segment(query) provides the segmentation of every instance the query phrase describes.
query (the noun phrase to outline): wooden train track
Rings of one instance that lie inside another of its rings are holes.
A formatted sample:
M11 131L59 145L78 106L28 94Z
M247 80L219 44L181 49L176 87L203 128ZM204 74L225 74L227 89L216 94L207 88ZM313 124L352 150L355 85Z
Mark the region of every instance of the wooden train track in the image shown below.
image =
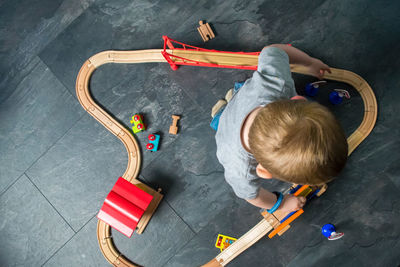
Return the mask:
M77 77L76 86L76 93L79 101L85 110L111 132L120 139L125 146L128 153L128 161L127 168L122 177L155 197L144 215L154 212L162 198L161 194L137 180L141 163L141 156L137 141L128 130L97 104L90 95L89 86L90 77L98 66L109 63L134 63L167 62L161 53L163 49L152 49L150 50L124 51L103 51L89 58L82 66ZM346 70L331 68L332 74L326 73L323 78L350 84L359 92L364 102L364 117L362 123L347 139L349 146L349 156L356 147L367 137L374 127L377 116L377 104L375 96L371 88L365 80L356 74ZM273 229L273 222L262 219L259 223L226 249L204 266L210 267L225 266L242 252L248 248ZM167 50L167 52L183 58L189 58L194 60L222 65L245 66L256 66L258 62L258 56L254 55L198 51L178 50ZM110 226L99 220L97 228L97 235L100 248L107 261L114 266L136 266L119 252L113 243ZM297 65L291 65L292 72L309 75L307 68ZM145 220L139 228L141 233L149 220Z

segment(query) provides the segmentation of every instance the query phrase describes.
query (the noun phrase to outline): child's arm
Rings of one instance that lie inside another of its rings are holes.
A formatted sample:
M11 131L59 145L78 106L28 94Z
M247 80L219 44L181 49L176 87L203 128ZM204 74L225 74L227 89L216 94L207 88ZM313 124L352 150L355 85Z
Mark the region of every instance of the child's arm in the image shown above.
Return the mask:
M279 48L283 50L288 54L289 58L289 63L292 64L297 64L307 66L314 75L315 76L321 79L322 79L323 76L325 71L331 73L331 71L328 65L324 64L321 60L311 57L307 54L300 50L294 47L282 44L273 44L269 46L271 47L275 47Z
M246 199L246 201L255 206L266 209L269 209L273 207L277 200L276 195L262 188L260 188L257 197L253 199ZM287 213L301 209L304 205L306 201L307 200L303 197L297 197L290 194L286 194L284 198L279 209Z

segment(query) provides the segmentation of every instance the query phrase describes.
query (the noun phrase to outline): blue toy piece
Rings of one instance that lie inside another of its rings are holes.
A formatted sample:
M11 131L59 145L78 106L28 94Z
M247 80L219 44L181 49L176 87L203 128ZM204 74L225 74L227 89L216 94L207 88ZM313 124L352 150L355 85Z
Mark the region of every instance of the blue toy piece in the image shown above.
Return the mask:
M158 149L160 139L160 135L156 134L151 134L148 136L149 142L146 146L147 150L154 152L156 152Z
M322 228L322 234L327 237L328 237L328 240L335 240L339 239L344 236L344 233L340 233L336 232L335 226L331 224L325 224Z
M327 237L329 238L332 234L334 232L336 232L336 230L334 226L335 225L329 224L325 224L322 228L322 234Z
M313 97L317 95L319 88L318 86L314 86L314 84L312 83L310 83L306 85L305 90L307 96Z
M350 95L348 91L343 89L334 89L334 90L331 94L330 92L329 98L330 102L334 105L340 104L343 100L344 97L348 99L350 98Z
M344 97L348 98L349 99L350 98L350 94L346 90L342 89L334 89L334 91L329 94L329 99L332 104L335 105L342 103ZM325 84L328 82L324 81L318 81L316 82L310 83L306 85L305 90L306 95L310 97L315 97L318 93L319 87L321 84Z
M342 103L343 99L343 96L339 93L335 91L330 93L329 98L330 102L334 105L338 105L338 104Z

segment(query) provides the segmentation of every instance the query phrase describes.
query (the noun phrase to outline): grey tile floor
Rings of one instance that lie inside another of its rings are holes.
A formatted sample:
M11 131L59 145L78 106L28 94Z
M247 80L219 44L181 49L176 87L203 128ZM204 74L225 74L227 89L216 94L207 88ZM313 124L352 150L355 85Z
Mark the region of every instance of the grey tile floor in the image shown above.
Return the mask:
M163 35L200 47L234 51L258 51L265 45L273 43L291 43L332 66L351 70L361 75L369 82L377 96L379 111L377 125L366 141L353 153L344 171L323 196L308 206L305 213L284 236L270 240L265 237L229 265L236 266L398 266L400 262L400 174L399 170L400 150L399 128L400 74L400 4L395 1L368 1L346 2L337 0L303 1L151 1L59 0L25 1L1 0L0 8L0 266L108 266L98 247L96 236L96 215L105 197L126 166L127 156L123 145L82 109L75 96L75 78L82 63L93 54L108 49L127 50L161 48ZM135 235L129 239L117 232L113 234L116 245L129 259L146 266L198 266L219 254L213 243L218 233L239 237L261 219L258 210L235 196L223 178L223 169L216 160L213 131L208 127L210 107L236 82L246 79L252 72L226 69L183 67L174 73L167 64L114 65L109 63L95 71L90 84L93 97L120 121L129 127L129 117L136 112L144 113L150 131L162 134L161 150L156 153L144 153L140 179L152 186L162 186L165 197L143 235ZM329 106L341 121L347 133L351 133L361 120L363 112L361 98L354 92L351 101L336 107ZM201 18L211 23L217 35L213 41L203 43L195 28ZM334 223L346 236L339 241L329 242L320 234L320 227L326 223ZM182 114L181 129L179 136L167 135L172 113ZM295 75L296 85L300 91L310 78ZM274 181L264 184L270 189L282 190L287 185ZM139 143L144 147L145 135L138 134ZM321 94L319 101L328 105L325 94Z

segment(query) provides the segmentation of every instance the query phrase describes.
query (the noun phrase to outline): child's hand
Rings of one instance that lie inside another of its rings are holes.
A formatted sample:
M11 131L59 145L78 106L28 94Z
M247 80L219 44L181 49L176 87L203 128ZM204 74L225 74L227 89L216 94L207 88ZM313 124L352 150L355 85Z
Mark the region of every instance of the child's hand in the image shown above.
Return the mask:
M285 196L279 209L286 213L288 213L299 210L300 209L304 206L306 202L306 198L304 197L300 197L294 196L290 194L285 195Z
M326 71L330 73L331 73L331 71L328 65L324 64L321 60L315 58L311 58L311 62L308 66L309 69L313 76L318 77L316 78L322 79L325 72Z

